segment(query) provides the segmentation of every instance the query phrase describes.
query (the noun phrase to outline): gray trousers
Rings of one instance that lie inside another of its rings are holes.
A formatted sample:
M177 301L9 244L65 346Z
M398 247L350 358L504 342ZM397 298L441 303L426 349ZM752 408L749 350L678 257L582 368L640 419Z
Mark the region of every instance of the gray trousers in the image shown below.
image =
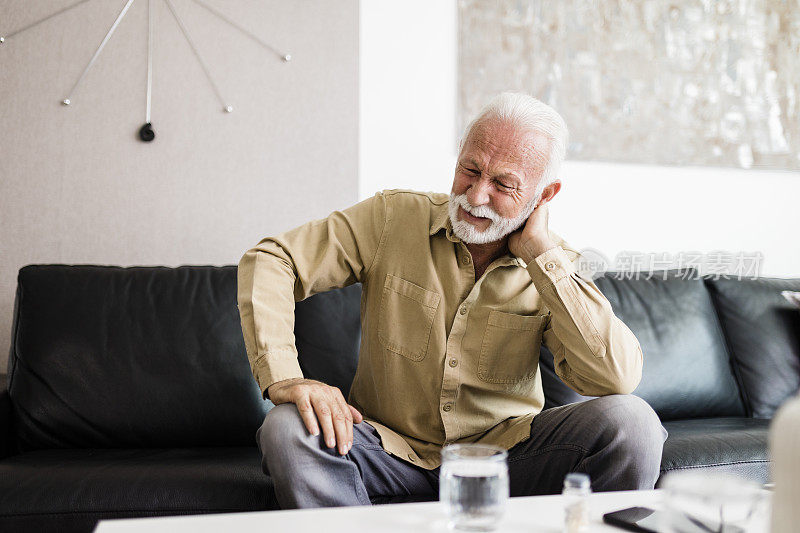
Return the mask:
M593 491L652 489L659 475L662 450L667 434L656 414L646 402L633 395L611 395L583 402L545 410L533 418L530 439L517 444L508 451L510 495L517 496L561 493L564 476L570 472L584 472L590 476ZM413 495L438 497L440 468L428 470L401 460L383 450L378 433L367 421L353 426L353 446L344 457L324 444L322 434L314 436L306 430L295 404L280 404L268 412L256 436L262 455L262 468L273 480L277 500L282 509L370 504L370 498L386 496Z

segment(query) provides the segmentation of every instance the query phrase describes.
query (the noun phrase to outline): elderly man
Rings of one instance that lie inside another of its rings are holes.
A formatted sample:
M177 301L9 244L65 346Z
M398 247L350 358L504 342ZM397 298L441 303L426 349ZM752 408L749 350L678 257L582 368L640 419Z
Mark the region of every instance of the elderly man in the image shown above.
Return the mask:
M274 404L257 433L264 471L271 475L281 508L369 504L375 496L436 496L441 448L448 443L487 443L507 448L511 496L559 492L565 474L574 471L589 473L594 490L646 489L655 486L666 432L647 403L630 394L641 379L642 355L639 343L592 281L576 273L577 252L548 228L548 204L562 188L557 174L565 153L567 131L563 119L551 108L526 94L504 93L492 100L467 128L458 158L451 195L391 190L275 237L264 239L241 257L238 274L240 314L246 347L253 373L262 391ZM347 398L336 388L302 377L293 336L294 303L311 295L361 281L362 340L357 372ZM553 352L557 374L571 389L598 399L542 411L544 399L537 359L542 341Z

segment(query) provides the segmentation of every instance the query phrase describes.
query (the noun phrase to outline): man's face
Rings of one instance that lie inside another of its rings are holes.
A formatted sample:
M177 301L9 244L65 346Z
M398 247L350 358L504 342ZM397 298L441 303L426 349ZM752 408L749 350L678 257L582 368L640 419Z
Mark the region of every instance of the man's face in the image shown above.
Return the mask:
M458 159L451 195L450 210L451 223L455 234L465 242L479 244L497 241L522 226L535 207L541 194L537 189L546 161L548 141L545 137L535 132L517 130L511 125L494 120L476 124L466 139Z

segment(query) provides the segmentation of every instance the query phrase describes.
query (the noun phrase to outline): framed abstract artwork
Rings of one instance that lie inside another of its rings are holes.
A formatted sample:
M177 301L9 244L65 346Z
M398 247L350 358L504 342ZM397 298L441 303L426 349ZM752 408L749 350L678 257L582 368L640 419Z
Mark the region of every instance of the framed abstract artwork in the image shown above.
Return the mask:
M665 165L691 165L794 170L800 170L800 5L797 1L769 0L557 0L501 1L459 0L458 120L461 127L496 93L506 90L524 91L555 107L564 117L570 129L569 159L592 160Z

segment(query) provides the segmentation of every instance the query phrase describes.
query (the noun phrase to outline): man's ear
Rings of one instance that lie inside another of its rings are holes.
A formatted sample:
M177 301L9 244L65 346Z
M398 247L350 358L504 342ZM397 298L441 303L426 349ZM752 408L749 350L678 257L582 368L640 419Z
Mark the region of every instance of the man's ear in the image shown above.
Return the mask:
M561 184L560 180L556 180L547 186L543 189L541 198L538 205L542 205L552 200L555 196L561 189Z

